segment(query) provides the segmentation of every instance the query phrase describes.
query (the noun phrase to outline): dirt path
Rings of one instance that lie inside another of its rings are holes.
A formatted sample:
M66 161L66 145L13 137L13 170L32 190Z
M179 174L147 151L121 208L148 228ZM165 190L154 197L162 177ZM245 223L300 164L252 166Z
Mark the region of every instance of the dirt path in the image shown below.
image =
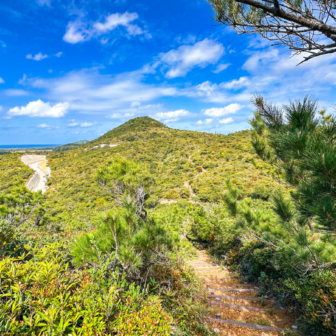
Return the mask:
M46 166L46 169L43 169L41 165L46 159L46 156L40 155L26 155L21 158L21 161L27 165L32 169L36 172L35 173L32 178L31 178L27 184L27 188L31 191L33 192L42 191L42 193L45 193L48 188L46 185L47 179L50 175L50 168Z
M188 188L190 192L190 198L197 197L197 196L194 192L191 186L189 181L185 181L184 183L184 187Z
M280 335L286 329L292 329L295 321L294 317L286 314L284 310L279 310L274 308L271 300L261 298L257 296L257 288L252 284L242 283L231 274L226 268L222 268L211 262L211 258L204 252L198 252L198 258L190 262L190 266L194 267L199 276L202 278L208 293L208 305L210 312L208 317L210 329L222 336L257 336Z

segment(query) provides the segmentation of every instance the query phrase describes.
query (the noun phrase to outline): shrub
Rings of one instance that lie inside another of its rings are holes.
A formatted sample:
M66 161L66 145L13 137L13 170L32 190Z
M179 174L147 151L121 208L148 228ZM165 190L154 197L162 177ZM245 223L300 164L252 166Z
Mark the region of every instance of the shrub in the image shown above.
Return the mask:
M114 323L114 328L117 335L125 336L146 335L171 335L172 317L162 309L159 299L156 297L152 297L143 302L139 308L139 302L134 302L130 296L126 301L126 304L121 307L121 309L116 316L117 317Z

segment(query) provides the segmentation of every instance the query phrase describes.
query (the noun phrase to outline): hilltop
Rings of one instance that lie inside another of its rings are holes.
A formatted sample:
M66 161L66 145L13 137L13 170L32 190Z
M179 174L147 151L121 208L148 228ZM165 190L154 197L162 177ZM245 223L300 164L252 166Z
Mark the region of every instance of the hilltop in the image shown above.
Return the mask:
M157 129L166 128L166 126L160 122L156 120L149 117L136 117L138 118L131 119L123 124L111 130L102 136L91 142L94 144L100 142L108 141L115 138L120 137L120 140L130 140L126 138L132 137L132 141L136 139L138 133L149 131L153 132Z
M40 285L46 292L52 282L52 299L57 300L67 294L67 286L72 283L77 301L70 302L63 308L71 317L76 309L85 321L93 315L86 315L93 302L103 302L101 306L95 308L104 323L101 330L108 334L117 325L126 325L122 319L130 316L121 309L129 306L128 298L132 296L132 314L141 314L149 308L156 314L152 319L160 321L156 316L166 316L164 326L168 328L162 335L170 335L169 326L174 325L182 335L209 335L209 331L203 322L205 312L203 286L185 261L196 253L192 245L198 247L205 246L223 262L223 255L227 254L234 267L246 266L255 274L251 281L257 282L263 261L258 259L258 253L270 253L246 234L239 226L229 207L223 202L229 189L228 179L236 189L239 200L263 216L269 225L275 221L272 197L275 190L288 190L277 169L260 159L251 144L251 131L243 131L225 135L172 129L149 117L141 117L130 120L93 141L78 144L69 150L48 153L47 158L52 176L47 180L48 190L44 195L29 193L23 186L34 173L20 161L20 152L0 156L0 193L0 201L12 207L18 222L32 211L23 225L18 227L15 239L6 237L5 247L9 256L8 265L14 269L19 266L15 258L22 253L31 253L35 257L22 264L27 270L27 276L44 279L44 268L48 267L51 279ZM97 173L113 180L116 172L133 171L130 175L114 181L122 188L132 183L127 192L134 192L133 184L140 179L151 181L145 203L147 220L135 213L129 213L133 207L128 198L124 198L114 190L114 185L98 183ZM120 321L113 311L107 320L109 300L117 300L114 307L119 313ZM48 312L48 300L45 305L33 308ZM117 256L116 245L124 243ZM9 251L10 243L15 247L15 254ZM33 286L29 295L36 296L36 290ZM271 258L266 258L272 273ZM257 251L255 256L248 255L249 251ZM257 323L256 317L246 321ZM92 322L92 327L97 328L97 322ZM29 283L25 278L20 283Z
M225 187L225 181L230 177L245 196L249 196L255 199L267 199L274 189L283 187L273 179L276 173L275 169L259 159L250 143L250 131L243 131L228 135L213 134L178 130L172 129L148 117L132 119L97 139L75 149L58 153L54 152L49 154L48 159L52 172L52 176L48 182L50 188L46 196L46 201L51 209L51 220L64 228L68 226L68 216L74 211L83 211L80 217L84 224L87 220L83 212L91 218L91 214L106 210L114 202L106 191L101 189L94 180L96 170L100 167L109 165L114 159L121 156L148 167L156 177L157 182L153 197L153 207L163 203L177 202L183 200L205 203L218 202ZM93 148L105 144L118 146L113 147Z

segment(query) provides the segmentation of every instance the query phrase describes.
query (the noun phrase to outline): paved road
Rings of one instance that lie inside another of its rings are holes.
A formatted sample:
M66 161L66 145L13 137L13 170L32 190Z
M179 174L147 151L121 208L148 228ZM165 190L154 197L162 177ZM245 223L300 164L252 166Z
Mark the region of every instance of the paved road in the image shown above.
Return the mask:
M47 179L49 174L41 169L39 166L45 159L45 156L40 155L40 158L36 155L35 154L33 162L29 162L29 157L22 157L21 160L36 172L36 173L28 183L27 186L32 192L42 191L43 194L48 188L46 185ZM32 179L34 179L34 183L30 183Z

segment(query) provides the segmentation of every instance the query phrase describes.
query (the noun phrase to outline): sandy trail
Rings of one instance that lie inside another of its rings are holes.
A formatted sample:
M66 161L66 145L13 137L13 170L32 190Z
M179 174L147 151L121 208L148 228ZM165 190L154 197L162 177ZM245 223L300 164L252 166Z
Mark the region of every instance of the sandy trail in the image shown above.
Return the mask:
M50 175L50 169L48 166L45 171L40 167L41 163L45 160L46 160L46 156L40 155L26 155L21 158L22 162L29 166L29 167L35 171L35 175L31 178L27 184L27 188L31 191L34 192L42 191L42 193L45 193L48 188L46 185L47 180Z
M226 268L214 264L209 256L203 251L198 251L198 258L191 261L190 264L203 280L209 301L208 302L209 315L208 318L209 323L208 325L218 336L274 336L279 335L286 329L290 330L294 327L295 317L284 310L279 310L275 308L271 300L261 300L257 296L257 291L254 284L241 283L239 279L233 276L231 272Z

